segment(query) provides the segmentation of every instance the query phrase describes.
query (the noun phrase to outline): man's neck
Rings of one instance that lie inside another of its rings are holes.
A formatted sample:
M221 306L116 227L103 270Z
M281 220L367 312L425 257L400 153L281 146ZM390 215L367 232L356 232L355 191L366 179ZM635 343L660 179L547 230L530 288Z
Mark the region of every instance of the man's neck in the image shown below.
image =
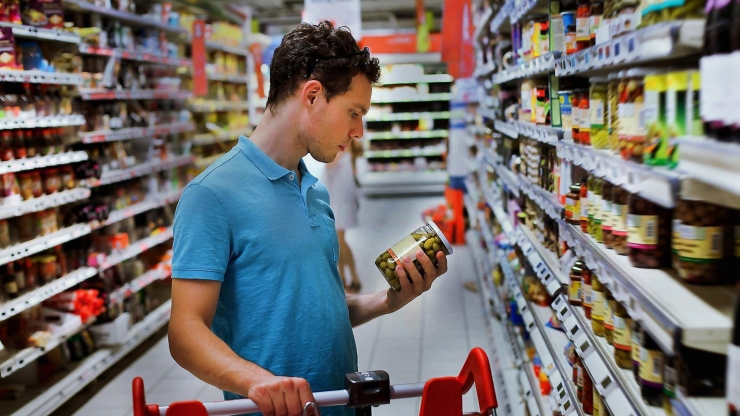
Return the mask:
M298 124L296 118L288 105L283 105L278 114L274 114L267 108L258 126L250 137L251 141L270 158L280 165L290 170L298 171L298 166L301 159L307 154L305 148L302 148L297 139L298 134L296 127Z

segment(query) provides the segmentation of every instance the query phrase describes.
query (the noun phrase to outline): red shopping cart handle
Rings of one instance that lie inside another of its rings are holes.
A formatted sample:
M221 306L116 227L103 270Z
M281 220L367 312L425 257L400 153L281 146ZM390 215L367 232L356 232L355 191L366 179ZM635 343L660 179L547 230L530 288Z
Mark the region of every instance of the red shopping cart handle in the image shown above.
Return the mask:
M458 377L444 377L431 379L425 383L407 384L390 386L390 399L422 397L420 416L462 416L462 397L475 383L481 416L494 414L497 402L489 360L485 352L476 346L470 353ZM256 413L260 411L258 407L252 400L245 399L206 403L195 401L176 402L168 406L160 406L156 404L146 404L144 384L140 377L136 377L132 382L134 416L222 416L240 414ZM344 405L352 405L349 391L345 390L313 393L317 405L321 407Z

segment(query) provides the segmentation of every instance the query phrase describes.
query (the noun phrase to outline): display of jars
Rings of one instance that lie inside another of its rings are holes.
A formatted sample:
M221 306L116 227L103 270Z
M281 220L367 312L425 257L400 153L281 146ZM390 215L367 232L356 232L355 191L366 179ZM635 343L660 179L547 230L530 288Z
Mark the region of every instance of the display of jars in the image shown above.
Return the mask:
M630 261L634 267L645 268L660 268L669 266L671 257L671 237L672 215L671 210L662 207L638 195L634 194L629 197L627 222L628 228L628 237L627 242Z

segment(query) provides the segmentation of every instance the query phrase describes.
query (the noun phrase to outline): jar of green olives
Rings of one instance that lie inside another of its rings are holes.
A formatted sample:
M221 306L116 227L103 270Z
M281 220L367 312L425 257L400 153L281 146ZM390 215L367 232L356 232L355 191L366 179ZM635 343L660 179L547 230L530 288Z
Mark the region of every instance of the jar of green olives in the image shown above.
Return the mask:
M412 262L419 273L423 276L424 272L420 262L416 259L416 254L420 252L424 254L431 260L433 265L437 267L436 254L441 251L446 255L452 254L453 250L451 245L444 235L434 222L430 222L419 227L390 248L379 255L376 259L375 263L381 273L393 289L397 291L401 289L401 286L395 271L396 266L402 263L403 259L408 257Z

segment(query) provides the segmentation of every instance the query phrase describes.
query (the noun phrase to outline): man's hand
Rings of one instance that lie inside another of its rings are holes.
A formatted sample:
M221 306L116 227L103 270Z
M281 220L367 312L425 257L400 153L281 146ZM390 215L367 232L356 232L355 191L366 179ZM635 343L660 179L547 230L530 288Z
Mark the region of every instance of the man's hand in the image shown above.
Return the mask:
M254 378L252 383L248 391L248 398L254 401L265 416L301 416L302 414L304 405L308 402L316 402L308 383L305 379L267 375Z
M403 266L397 265L395 271L401 286L399 292L389 288L387 294L388 302L388 306L391 312L398 310L425 292L429 290L436 279L447 271L447 260L445 254L440 251L435 255L439 266L435 269L430 259L423 253L418 253L416 259L421 265L425 273L423 278L414 265L412 258L403 258Z

